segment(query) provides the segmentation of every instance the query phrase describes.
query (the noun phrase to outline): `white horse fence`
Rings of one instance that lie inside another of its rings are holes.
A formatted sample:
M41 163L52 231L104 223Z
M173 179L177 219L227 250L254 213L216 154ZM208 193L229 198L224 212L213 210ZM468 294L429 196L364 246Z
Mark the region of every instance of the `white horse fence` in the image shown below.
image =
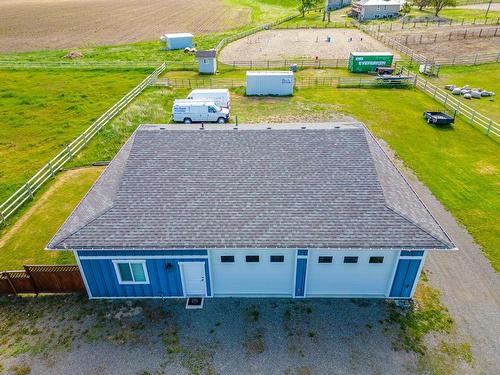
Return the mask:
M146 88L156 81L157 77L167 68L164 62L152 73L138 85L123 97L102 115L79 136L70 143L53 158L48 162L4 202L0 206L0 224L5 223L7 218L13 214L28 200L32 199L35 192L42 187L45 182L54 177L57 172L69 161L73 159L78 152L107 124L124 108L142 92Z

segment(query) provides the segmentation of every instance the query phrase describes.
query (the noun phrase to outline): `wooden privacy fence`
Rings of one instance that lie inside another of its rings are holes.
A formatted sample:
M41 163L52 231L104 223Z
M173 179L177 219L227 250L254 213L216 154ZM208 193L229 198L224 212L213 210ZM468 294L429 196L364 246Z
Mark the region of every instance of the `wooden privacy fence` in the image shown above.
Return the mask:
M43 293L66 293L85 292L85 288L84 283L77 265L25 265L24 270L0 272L0 295L4 295L30 293L36 294Z
M10 216L27 201L33 198L34 193L48 180L54 177L57 172L69 161L73 159L76 155L94 136L147 87L151 84L156 81L157 77L164 71L166 67L165 62L138 85L123 97L101 116L79 136L69 144L54 157L42 167L39 171L17 190L5 201L0 206L0 224L5 223L6 219Z
M458 99L448 91L439 88L428 81L407 69L403 68L402 70L403 74L414 77L414 86L444 105L445 109L449 109L452 113L460 116L467 122L484 130L487 136L500 137L500 124L488 117L475 110Z

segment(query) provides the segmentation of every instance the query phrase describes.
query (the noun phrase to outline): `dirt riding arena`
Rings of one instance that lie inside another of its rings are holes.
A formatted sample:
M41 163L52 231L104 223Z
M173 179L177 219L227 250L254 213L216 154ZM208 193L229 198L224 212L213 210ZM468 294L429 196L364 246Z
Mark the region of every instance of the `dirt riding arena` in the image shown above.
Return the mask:
M221 51L220 60L225 63L230 63L234 61L251 60L255 61L276 60L296 58L347 59L352 51L388 51L389 48L380 42L356 29L288 29L286 30L270 30L257 33L231 43ZM327 37L331 37L331 42L326 41Z
M195 34L226 30L249 23L251 14L249 8L228 6L224 0L150 0L146 1L142 0L0 0L0 51L24 51L117 44L158 39L161 34L168 32L191 32Z
M428 57L446 58L453 56L471 56L477 54L485 54L498 53L500 50L500 26L485 26L481 25L473 26L451 26L433 27L414 30L410 28L406 30L399 30L391 32L386 32L387 35L397 40L410 48L414 51Z

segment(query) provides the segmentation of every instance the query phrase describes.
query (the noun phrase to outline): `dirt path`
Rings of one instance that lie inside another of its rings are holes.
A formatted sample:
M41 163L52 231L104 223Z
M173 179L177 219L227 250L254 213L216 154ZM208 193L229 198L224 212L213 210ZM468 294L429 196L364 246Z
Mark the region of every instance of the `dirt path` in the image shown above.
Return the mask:
M479 373L494 374L500 374L500 274L495 272L477 245L464 227L457 223L454 218L416 177L406 173L410 183L433 214L454 241L459 251L451 253L443 253L433 252L428 256L425 268L432 286L442 291L442 301L456 320L458 328L458 334L471 343L475 367Z
M30 217L38 211L41 206L51 198L53 192L66 183L70 179L78 177L82 170L86 170L89 168L94 168L98 169L103 167L86 167L82 168L77 168L68 170L63 172L58 175L55 181L41 196L36 199L34 204L28 209L26 213L21 216L7 231L0 238L0 249L6 244L9 239L13 237L16 233Z

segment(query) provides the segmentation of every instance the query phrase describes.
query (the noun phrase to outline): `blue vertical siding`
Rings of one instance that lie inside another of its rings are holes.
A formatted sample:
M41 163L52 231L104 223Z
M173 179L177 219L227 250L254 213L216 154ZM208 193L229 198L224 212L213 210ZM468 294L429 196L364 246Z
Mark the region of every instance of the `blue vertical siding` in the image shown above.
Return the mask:
M203 262L205 266L205 275L207 295L212 295L208 259L199 257L201 258L178 259L174 258L144 259L145 254L138 251L117 251L112 254L107 251L102 251L90 254L86 251L79 251L78 254L83 272L87 281L92 297L120 297L124 298L131 297L183 297L182 283L179 262ZM149 284L120 284L113 263L113 259L107 258L112 255L115 256L122 256L128 259L132 257L136 260L146 260L146 266L149 279ZM149 250L146 255L152 255L158 256L167 255L163 252L157 251L153 254ZM85 256L99 257L94 259L80 259ZM173 266L167 269L168 262Z
M301 258L297 259L296 271L295 290L295 296L298 297L304 297L305 295L305 283L306 279L307 263L307 258Z
M397 269L394 278L390 294L390 297L401 298L409 298L415 282L417 273L420 266L421 260L419 259L400 259L398 263Z

